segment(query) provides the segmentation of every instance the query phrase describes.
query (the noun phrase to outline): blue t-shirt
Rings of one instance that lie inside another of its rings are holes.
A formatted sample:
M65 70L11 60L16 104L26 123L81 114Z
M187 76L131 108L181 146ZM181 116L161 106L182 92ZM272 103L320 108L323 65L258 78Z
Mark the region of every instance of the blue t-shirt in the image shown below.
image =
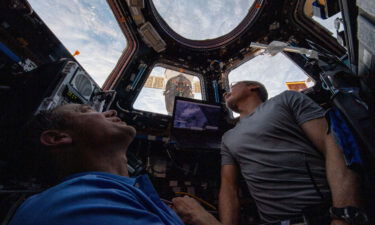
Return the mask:
M59 184L39 194L34 195L25 201L16 212L9 225L121 225L173 225L184 225L172 209L162 203L159 197L147 176L140 176L136 178L131 178L100 172L89 172L74 175L69 177Z

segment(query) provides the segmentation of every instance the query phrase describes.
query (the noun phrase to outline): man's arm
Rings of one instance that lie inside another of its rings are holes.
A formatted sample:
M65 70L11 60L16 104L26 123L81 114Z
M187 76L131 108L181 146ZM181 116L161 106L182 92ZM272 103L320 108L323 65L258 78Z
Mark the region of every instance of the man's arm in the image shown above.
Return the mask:
M328 134L327 133L328 126L325 118L319 118L304 122L301 126L306 135L310 139L320 152L322 152L325 158L326 170L326 174L332 195L333 207L340 207L353 206L358 207L360 206L359 191L359 182L356 174L346 166L342 152L338 147L332 135ZM336 221L338 225L341 221ZM335 222L331 223L335 225Z
M221 186L219 196L219 211L221 223L213 216L209 213L193 199L186 196L182 197L175 198L172 200L173 204L172 208L173 208L185 223L197 225L237 225L239 220L239 210L240 208L238 194L238 175L239 171L238 166L234 165L223 165L221 171Z
M219 196L219 213L221 222L225 225L237 225L239 221L239 215L240 207L238 193L238 182L239 170L237 165L223 165L221 169L221 184Z
M177 197L173 199L172 200L172 207L175 211L180 217L184 223L188 224L197 225L222 225L213 215L208 212L194 199L187 196L183 196L185 197Z

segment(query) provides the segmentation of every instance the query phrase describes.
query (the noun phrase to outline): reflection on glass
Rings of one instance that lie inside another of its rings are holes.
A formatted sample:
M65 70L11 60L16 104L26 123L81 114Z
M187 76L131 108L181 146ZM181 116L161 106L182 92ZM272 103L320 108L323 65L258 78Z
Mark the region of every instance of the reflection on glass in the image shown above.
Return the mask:
M79 62L98 84L102 85L107 77L113 69L127 44L124 36L120 29L116 20L106 1L100 0L61 1L57 0L29 0L32 7L41 18L68 50L72 54L77 50L81 53L75 57Z
M199 40L211 39L219 37L226 34L234 29L243 19L247 14L254 1L255 0L209 0L205 1L199 0L152 0L158 12L173 30L180 35L188 39Z
M174 97L178 96L195 99L202 99L200 81L198 77L190 75L185 73L172 70L157 66L152 71L140 93L135 102L133 108L144 111L152 112L162 114L166 114L171 115L173 111Z

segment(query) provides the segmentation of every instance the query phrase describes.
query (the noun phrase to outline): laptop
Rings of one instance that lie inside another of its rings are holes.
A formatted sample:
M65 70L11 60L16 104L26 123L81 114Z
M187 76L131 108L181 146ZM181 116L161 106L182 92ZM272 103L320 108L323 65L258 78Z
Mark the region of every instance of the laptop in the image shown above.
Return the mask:
M222 126L224 119L222 107L220 104L214 104L203 101L181 97L176 97L175 99L173 112L171 134L171 139L177 143L177 147L184 149L220 149L221 139L223 132Z

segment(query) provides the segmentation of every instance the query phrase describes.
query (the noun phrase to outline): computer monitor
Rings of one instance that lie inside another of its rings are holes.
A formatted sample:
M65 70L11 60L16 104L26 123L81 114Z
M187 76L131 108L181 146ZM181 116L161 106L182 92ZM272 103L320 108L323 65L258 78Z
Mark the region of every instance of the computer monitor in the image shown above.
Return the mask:
M189 149L193 150L206 149L220 149L221 137L223 133L223 113L221 105L209 103L203 101L180 97L175 97L171 134L171 138L177 145L181 149Z
M183 129L197 131L219 131L220 127L222 112L221 106L217 104L206 103L202 101L185 98L180 97L176 97L174 106L173 117L173 128L178 129Z

